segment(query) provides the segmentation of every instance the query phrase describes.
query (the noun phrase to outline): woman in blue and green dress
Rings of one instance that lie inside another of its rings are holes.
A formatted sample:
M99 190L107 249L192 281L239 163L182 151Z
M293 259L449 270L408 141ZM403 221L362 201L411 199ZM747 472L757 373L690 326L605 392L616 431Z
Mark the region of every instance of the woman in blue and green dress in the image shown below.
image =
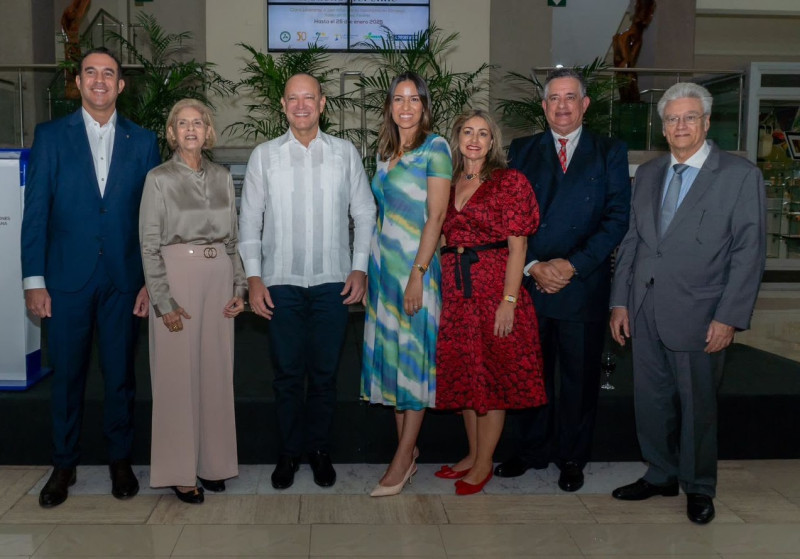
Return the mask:
M378 140L377 170L371 186L379 207L378 225L372 243L368 274L364 352L362 371L361 398L366 401L395 407L398 447L388 468L371 495L384 496L399 494L416 471L417 439L426 408L435 405L435 351L441 303L440 286L441 271L437 248L449 198L452 164L448 142L433 133L429 90L424 80L412 71L394 77L384 103L383 118Z

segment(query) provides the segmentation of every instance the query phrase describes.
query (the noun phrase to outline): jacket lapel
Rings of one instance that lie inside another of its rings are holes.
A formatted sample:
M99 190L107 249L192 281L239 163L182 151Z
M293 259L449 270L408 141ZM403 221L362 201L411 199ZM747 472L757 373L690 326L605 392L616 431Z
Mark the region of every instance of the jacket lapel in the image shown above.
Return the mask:
M655 175L653 181L654 185L650 190L649 194L651 197L650 204L653 218L649 222L652 227L653 238L658 239L659 237L658 224L660 220L661 204L662 195L666 180L666 177L671 159L667 154L660 163L655 171ZM648 181L643 181L642 186L648 184Z
M117 118L114 142L111 160L104 197L107 198L117 190L119 181L118 177L124 176L124 169L127 161L128 151L131 147L130 142L130 124L126 119L117 113Z
M573 210L576 199L572 189L587 185L587 176L597 169L593 161L593 140L590 133L584 128L569 164L566 173L563 172L553 140L551 131L545 132L548 142L543 142L546 146L548 166L553 178L550 182L551 188L551 204L555 215L565 215Z
M691 186L690 189L679 206L671 223L664 235L664 238L680 224L704 196L713 182L714 175L719 165L719 151L715 144L712 144L710 153Z
M548 129L540 136L540 140L535 149L538 151L537 155L541 163L539 171L533 175L537 178L534 189L540 209L541 216L543 217L548 213L558 189L560 183L563 176L552 142L552 134Z
M91 151L85 125L83 118L82 111L79 109L70 116L68 121L67 132L68 141L74 152L74 161L76 165L76 171L79 176L87 177L89 184L94 187L94 191L99 198L100 192Z

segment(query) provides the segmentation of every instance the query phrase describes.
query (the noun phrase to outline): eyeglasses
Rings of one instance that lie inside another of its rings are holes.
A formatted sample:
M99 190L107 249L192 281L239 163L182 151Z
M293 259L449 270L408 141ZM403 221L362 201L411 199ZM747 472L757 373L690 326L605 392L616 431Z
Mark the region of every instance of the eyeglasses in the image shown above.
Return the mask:
M673 127L677 126L680 121L683 121L684 124L688 126L693 126L700 123L705 116L704 112L703 114L689 114L681 116L673 115L665 117L663 121L666 126Z

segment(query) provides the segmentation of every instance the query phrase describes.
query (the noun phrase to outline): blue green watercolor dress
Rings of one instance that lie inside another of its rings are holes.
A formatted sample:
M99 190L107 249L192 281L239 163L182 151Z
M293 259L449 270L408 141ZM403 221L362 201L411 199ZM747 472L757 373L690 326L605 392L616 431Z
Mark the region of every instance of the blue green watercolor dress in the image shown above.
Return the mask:
M441 306L440 282L441 270L438 251L434 254L423 280L423 302L421 310L411 318L403 310L404 291L419 247L422 231L427 219L427 177L452 178L452 163L448 143L441 137L431 133L420 147L405 154L392 169L388 170L388 161L378 161L377 170L371 185L379 210L376 232L372 239L368 273L368 284L361 385L361 398L366 401L393 406L400 410L418 410L434 406L436 381L435 364L435 350Z

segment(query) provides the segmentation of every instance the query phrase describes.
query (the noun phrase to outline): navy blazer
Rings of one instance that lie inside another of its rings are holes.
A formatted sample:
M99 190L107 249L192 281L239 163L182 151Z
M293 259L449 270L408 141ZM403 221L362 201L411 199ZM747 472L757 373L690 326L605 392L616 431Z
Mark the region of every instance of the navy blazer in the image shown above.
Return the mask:
M47 288L70 292L79 290L86 284L101 257L116 288L124 293L139 290L144 284L138 236L139 207L145 178L149 170L161 162L155 135L117 114L113 151L105 192L101 197L82 113L78 111L64 118L39 124L36 128L24 198L25 202L21 238L23 277L44 276Z
M553 136L550 131L512 141L509 151L510 166L524 173L533 187L540 211L540 225L536 233L528 238L526 262L568 258L578 273L564 289L555 294L538 293L531 280L524 283L532 294L537 315L558 319L582 321L603 321L607 318L611 276L610 255L623 237L628 227L631 190L626 145L621 141L596 135L584 127L566 173L562 171L556 152Z

